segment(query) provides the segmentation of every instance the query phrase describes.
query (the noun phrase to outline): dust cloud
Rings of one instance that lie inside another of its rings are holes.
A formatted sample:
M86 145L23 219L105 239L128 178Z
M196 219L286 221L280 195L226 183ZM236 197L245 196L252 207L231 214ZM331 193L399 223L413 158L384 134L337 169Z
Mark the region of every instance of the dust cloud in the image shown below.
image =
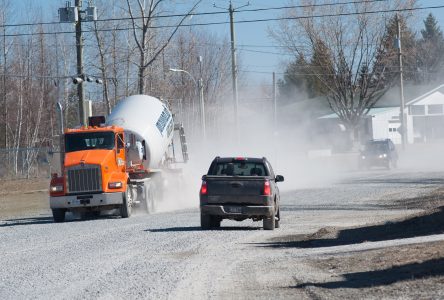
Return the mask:
M355 168L357 159L356 153L333 158L330 149L312 143L312 129L311 115L304 111L298 111L296 106L290 112L286 106L278 107L275 120L272 100L255 103L239 103L238 134L236 129L231 96L225 99L225 108L219 110L219 115L207 121L207 133L205 141L200 132L192 136L187 136L190 162L177 166L182 169L180 183L174 178L166 181L171 183L175 182L172 188L167 188L164 199L159 205L159 211L165 211L189 208L195 208L199 206L199 192L202 175L206 174L211 162L216 156L265 157L270 161L275 173L285 177L285 182L279 183L280 191L323 186L327 185L343 177L345 173ZM324 139L319 134L315 140Z
M404 151L400 145L396 145L399 157L398 169L389 171L375 168L369 171L358 170L359 149L355 148L351 151L346 143L345 134L335 120L320 127L318 117L332 113L325 103L312 103L320 99L308 99L302 94L295 94L293 99L278 99L275 119L274 106L271 97L267 99L250 91L242 93L250 96L247 100L239 96L238 123L238 132L236 128L233 99L230 94L220 102L224 105L216 108L206 105L210 113L207 119L207 133L205 141L200 131L195 129L194 135L187 135L190 161L180 166L182 168L181 183L178 188L168 189L169 195L161 205L161 210L166 210L199 207L199 191L202 175L206 173L212 160L217 156L265 157L270 161L275 173L285 177L285 182L279 183L280 191L290 191L298 189L326 187L347 177L360 176L371 176L372 172L441 171L444 164L444 142L438 140L407 145ZM444 136L444 120L442 127L433 130L442 130L441 134L434 132L435 136Z

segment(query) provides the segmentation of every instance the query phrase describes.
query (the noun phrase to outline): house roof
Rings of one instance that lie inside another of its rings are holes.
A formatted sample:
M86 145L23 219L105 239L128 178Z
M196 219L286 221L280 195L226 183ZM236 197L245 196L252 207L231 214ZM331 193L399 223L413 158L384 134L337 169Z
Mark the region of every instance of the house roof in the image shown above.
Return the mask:
M444 95L440 90L444 88L444 85L441 85L424 94L406 103L406 105L419 105L438 104L444 104Z
M380 114L386 113L393 110L399 111L399 107L379 107L377 108L371 108L368 113L367 115L370 116L374 116ZM333 114L326 115L319 118L320 119L333 119L338 118L338 115L335 113L331 113Z

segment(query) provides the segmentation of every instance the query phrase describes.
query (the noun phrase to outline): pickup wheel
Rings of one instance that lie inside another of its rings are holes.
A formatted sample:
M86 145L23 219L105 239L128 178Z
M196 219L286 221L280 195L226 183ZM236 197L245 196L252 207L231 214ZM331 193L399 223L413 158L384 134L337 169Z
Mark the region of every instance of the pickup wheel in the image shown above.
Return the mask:
M206 215L201 213L201 228L204 229L210 229L212 226L212 217L210 215Z
M275 218L275 228L279 228L280 226L280 210L279 208Z
M210 215L211 220L210 218L211 227L216 228L220 228L221 224L221 220L222 221L220 218L216 217L213 216L212 218Z
M52 211L54 222L59 223L64 222L65 220L65 212L67 212L63 209L52 209Z
M275 215L273 210L272 216L268 218L264 218L263 221L263 229L266 230L274 230L275 228Z
M129 187L128 186L126 190L123 194L122 192L123 202L120 209L121 217L123 218L127 218L131 215L132 209L131 192Z

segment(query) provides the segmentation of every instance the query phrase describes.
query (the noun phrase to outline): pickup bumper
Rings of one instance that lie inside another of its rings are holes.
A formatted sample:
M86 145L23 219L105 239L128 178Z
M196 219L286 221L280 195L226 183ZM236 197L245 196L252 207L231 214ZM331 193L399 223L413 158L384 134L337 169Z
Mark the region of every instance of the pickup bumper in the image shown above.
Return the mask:
M54 197L50 197L50 209L59 209L61 208L66 209L73 209L91 207L96 207L107 206L109 207L122 205L123 201L122 193L117 192L115 193L106 193L86 195L71 195Z
M202 205L200 208L202 213L208 215L227 217L248 217L261 216L270 217L273 215L274 207L272 206L258 206L224 205Z

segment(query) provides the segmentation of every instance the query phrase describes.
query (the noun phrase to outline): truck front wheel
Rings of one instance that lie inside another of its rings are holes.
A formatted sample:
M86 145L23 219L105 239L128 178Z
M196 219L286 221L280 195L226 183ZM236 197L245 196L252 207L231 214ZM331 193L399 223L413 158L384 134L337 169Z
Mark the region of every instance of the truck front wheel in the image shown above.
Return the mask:
M63 209L52 209L52 211L54 222L58 223L66 221L65 220L65 210Z
M122 218L126 218L130 217L132 210L131 192L129 187L128 186L126 190L123 194L123 202L120 209L121 215Z

